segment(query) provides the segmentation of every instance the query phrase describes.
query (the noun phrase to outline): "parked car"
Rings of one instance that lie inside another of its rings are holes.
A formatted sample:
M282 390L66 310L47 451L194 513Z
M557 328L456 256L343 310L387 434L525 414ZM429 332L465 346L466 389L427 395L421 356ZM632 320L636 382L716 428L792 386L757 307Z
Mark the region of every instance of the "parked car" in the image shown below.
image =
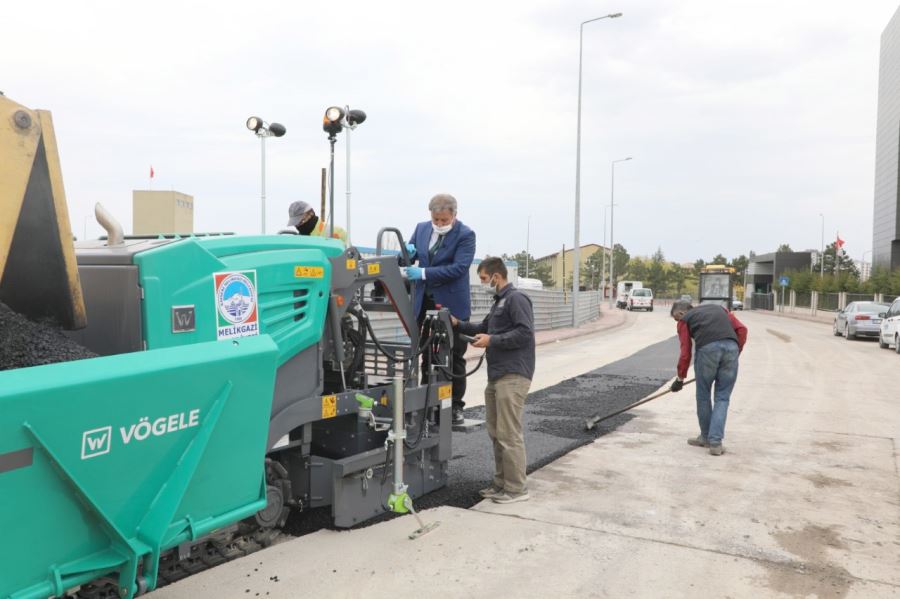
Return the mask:
M845 309L836 314L833 325L833 332L835 336L845 336L848 341L860 337L877 337L881 335L882 314L887 312L889 308L887 305L863 301L849 303Z
M736 311L739 310L743 311L744 307L743 302L736 297L732 297L732 311Z
M693 303L693 299L691 295L687 294L684 294L680 296L679 300L682 301L686 301L692 303Z
M897 298L885 312L880 324L879 335L879 344L881 348L885 349L893 345L896 352L900 355L900 298Z
M633 289L642 288L643 286L641 281L621 281L617 283L616 296L616 308L626 308L628 296Z
M632 289L627 298L626 303L626 309L630 311L639 310L653 311L653 293L651 289L647 288L639 288L637 289Z

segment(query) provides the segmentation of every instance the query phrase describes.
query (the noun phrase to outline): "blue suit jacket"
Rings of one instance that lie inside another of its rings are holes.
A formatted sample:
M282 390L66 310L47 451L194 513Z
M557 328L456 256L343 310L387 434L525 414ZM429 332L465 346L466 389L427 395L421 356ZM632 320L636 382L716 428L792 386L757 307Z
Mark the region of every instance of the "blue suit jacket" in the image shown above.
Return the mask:
M409 242L416 246L416 260L421 268L425 268L425 281L416 281L414 310L417 317L421 312L426 289L433 296L435 303L447 308L456 317L462 320L468 320L471 314L469 271L475 255L476 241L475 233L457 219L450 232L446 234L440 247L432 259L429 255L429 243L433 230L431 221L418 223Z

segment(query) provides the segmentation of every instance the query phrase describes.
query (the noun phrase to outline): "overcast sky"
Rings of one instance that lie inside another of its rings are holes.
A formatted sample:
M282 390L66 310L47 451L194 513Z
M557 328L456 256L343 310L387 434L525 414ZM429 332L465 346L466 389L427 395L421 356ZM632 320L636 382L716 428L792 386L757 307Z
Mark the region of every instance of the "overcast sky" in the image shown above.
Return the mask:
M450 192L460 201L460 219L477 231L479 256L524 250L530 214L532 254L540 256L573 244L579 22L619 10L625 16L585 25L582 152L582 243L603 242L603 207L610 203L610 160L634 156L616 167L615 239L635 255L648 255L660 247L671 261L770 251L785 241L797 249L819 247L822 212L827 244L839 230L853 259L871 248L875 128L880 34L897 7L897 0L837 1L648 0L640 2L537 1L371 2L84 2L31 2L22 16L36 25L3 28L0 90L16 102L53 112L73 230L80 237L95 202L102 202L131 230L131 190L147 188L150 165L155 169L154 189L175 189L195 196L195 230L259 232L260 144L243 124L250 114L285 124L287 136L267 142L268 231L282 228L291 200L319 201L320 169L328 164L328 145L320 121L327 105L346 104L366 110L370 119L353 134L353 241L371 246L380 226L397 226L408 235L417 221L428 219L426 203L433 193ZM335 188L337 224L345 223L344 135L338 141ZM87 233L95 237L101 229L91 220Z

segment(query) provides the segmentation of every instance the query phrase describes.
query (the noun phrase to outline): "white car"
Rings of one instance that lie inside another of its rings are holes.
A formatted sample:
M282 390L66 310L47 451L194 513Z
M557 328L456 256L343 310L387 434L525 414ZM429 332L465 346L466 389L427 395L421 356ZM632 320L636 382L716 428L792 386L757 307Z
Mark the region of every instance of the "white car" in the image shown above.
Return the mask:
M636 289L632 289L626 300L626 309L630 311L639 310L653 311L653 294L651 289L645 288L640 288Z
M879 339L879 346L884 349L893 346L896 352L900 355L900 297L893 302L883 318L880 326Z

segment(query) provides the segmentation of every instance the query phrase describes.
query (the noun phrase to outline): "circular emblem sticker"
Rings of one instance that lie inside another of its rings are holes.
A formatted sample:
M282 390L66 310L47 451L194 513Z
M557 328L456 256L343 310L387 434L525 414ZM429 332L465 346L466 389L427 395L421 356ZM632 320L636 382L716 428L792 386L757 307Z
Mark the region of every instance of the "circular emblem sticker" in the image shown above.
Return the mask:
M233 324L241 324L245 322L254 314L256 292L252 281L242 273L231 273L220 282L217 289L217 301L219 312L224 319Z

